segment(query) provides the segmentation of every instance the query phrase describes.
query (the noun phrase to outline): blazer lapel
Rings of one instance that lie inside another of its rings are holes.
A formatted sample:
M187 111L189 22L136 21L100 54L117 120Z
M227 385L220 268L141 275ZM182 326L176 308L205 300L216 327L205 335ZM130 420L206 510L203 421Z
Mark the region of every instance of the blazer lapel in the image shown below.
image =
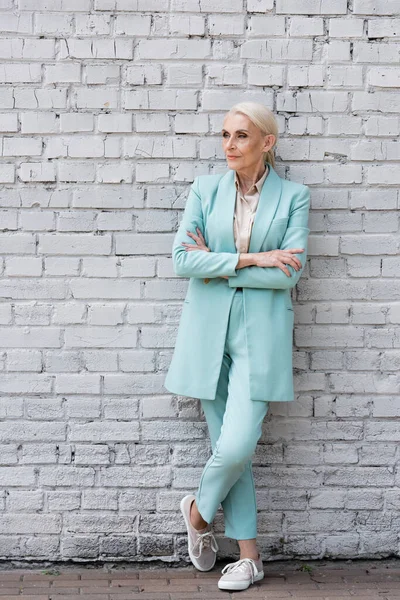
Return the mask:
M249 252L254 253L259 252L264 240L267 235L280 200L282 187L281 179L273 168L268 162L269 172L262 187L258 205L254 219L250 241ZM217 192L215 207L215 215L218 226L219 251L224 250L224 251L236 253L237 251L234 240L234 233L233 229L234 215L236 200L236 190L234 177L235 171L230 169L220 180Z
M236 199L236 189L234 179L235 170L229 170L220 180L217 191L215 206L215 213L218 230L219 251L223 251L235 253L237 252L234 239L234 232L233 228Z

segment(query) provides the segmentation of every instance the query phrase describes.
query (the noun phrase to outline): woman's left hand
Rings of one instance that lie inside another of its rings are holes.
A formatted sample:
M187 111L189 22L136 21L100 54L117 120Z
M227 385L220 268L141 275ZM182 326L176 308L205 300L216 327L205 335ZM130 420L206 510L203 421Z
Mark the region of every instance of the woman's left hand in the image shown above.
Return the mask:
M182 241L182 245L185 246L185 250L187 251L200 250L208 252L212 251L206 246L205 240L199 228L197 227L196 229L198 233L198 235L193 234L189 231L187 231L187 235L192 238L196 243L194 244L190 244Z

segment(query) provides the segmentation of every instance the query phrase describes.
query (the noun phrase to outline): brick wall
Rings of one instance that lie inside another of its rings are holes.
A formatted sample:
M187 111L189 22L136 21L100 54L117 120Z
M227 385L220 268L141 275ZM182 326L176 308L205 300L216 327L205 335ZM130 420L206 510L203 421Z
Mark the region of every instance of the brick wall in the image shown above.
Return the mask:
M0 559L148 559L162 556L173 562L186 554L186 539L178 505L183 493L194 490L210 450L205 422L196 399L173 397L163 388L187 281L173 276L171 246L189 186L196 175L226 171L220 136L223 114L237 101L249 99L263 102L277 113L281 135L277 155L278 174L311 186L310 244L308 265L293 295L295 310L294 354L297 401L272 405L254 461L259 507L259 542L265 558L296 558L380 556L399 553L399 367L400 363L399 232L399 0L147 0L0 0L0 254L0 369ZM230 540L219 538L222 556L233 556L238 546ZM214 522L219 535L224 529L221 511Z

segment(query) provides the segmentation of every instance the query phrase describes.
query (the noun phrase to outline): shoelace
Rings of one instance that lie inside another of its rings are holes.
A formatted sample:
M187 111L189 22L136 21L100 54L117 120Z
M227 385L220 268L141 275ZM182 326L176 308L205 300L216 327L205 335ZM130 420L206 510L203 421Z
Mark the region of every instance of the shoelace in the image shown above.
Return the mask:
M219 550L219 548L212 531L209 531L202 534L197 534L197 538L194 544L192 549L192 553L194 557L199 558L203 550L209 547L211 547L215 553ZM197 547L199 551L198 555L195 554L195 550Z
M258 570L253 559L245 558L229 564L225 566L222 570L222 574L226 573L230 573L234 571L241 570L245 570L249 567L250 569L251 583L254 584L254 577L258 572Z

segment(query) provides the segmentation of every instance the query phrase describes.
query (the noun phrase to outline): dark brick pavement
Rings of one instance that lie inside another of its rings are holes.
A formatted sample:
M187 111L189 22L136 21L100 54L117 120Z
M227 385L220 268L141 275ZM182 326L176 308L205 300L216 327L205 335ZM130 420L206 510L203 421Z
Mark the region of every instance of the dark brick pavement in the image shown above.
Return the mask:
M168 567L154 568L148 565L134 565L128 568L117 566L94 567L90 566L61 566L45 568L19 568L11 569L3 564L0 573L0 600L85 600L234 600L240 598L244 600L347 600L351 598L370 600L400 600L400 559L388 559L379 561L354 561L264 562L266 578L243 592L230 593L218 590L217 583L222 568L227 561L219 562L211 572L202 573L190 566L183 568Z

